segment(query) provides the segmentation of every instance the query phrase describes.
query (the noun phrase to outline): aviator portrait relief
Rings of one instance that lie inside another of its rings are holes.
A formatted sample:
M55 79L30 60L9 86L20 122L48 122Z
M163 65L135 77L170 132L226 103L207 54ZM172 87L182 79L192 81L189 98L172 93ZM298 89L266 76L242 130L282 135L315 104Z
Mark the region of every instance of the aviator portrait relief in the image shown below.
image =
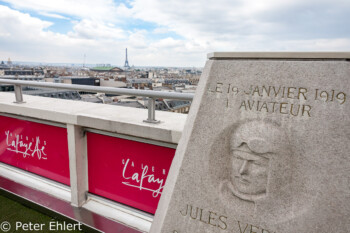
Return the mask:
M228 212L233 213L235 216L250 220L269 219L282 222L288 219L293 207L292 189L293 185L292 177L293 159L292 147L286 134L280 125L276 122L264 120L248 120L229 127L220 135L222 146L228 149L223 151L220 159L223 167L222 171L216 171L220 174L219 195L222 203L228 210Z
M255 152L258 150L251 150L247 143L242 143L240 146L231 148L231 160L230 162L232 167L230 177L230 182L228 188L231 190L232 194L244 200L254 201L260 197L264 196L266 193L268 175L269 159L268 154L262 154ZM261 143L265 143L262 140Z

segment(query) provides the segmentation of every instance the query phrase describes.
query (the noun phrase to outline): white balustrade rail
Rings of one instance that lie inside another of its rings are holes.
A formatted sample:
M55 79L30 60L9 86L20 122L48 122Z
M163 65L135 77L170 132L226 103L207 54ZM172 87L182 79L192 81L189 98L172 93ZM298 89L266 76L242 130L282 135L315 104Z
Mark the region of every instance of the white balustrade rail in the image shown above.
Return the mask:
M160 123L155 118L155 99L159 98L168 99L182 100L193 101L194 94L190 93L186 93L166 92L162 91L142 90L128 89L124 88L106 87L83 85L70 84L52 83L45 82L29 81L16 80L0 79L0 84L7 84L14 85L15 95L15 103L19 104L24 102L22 91L22 86L29 86L47 88L51 88L60 89L81 91L96 92L110 94L121 95L140 96L149 98L148 105L148 119L143 121L150 123Z

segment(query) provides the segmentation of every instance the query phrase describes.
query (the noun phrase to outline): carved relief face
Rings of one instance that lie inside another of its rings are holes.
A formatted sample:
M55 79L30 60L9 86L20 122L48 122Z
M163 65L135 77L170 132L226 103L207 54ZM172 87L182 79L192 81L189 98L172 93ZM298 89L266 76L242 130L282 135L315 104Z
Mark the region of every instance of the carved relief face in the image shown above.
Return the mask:
M231 153L232 157L232 161L231 182L237 191L244 194L257 195L261 194L266 193L267 182L268 178L268 169L269 159L258 154L249 149L247 145L243 144L241 147L234 149Z
M228 188L233 195L243 200L251 201L255 202L266 197L271 193L276 193L276 185L281 186L277 180L284 180L289 177L288 166L282 167L289 164L291 154L289 147L288 139L285 134L278 125L267 121L254 120L243 123L232 131L230 139L230 150L229 154L230 159L228 164L229 178L226 182Z

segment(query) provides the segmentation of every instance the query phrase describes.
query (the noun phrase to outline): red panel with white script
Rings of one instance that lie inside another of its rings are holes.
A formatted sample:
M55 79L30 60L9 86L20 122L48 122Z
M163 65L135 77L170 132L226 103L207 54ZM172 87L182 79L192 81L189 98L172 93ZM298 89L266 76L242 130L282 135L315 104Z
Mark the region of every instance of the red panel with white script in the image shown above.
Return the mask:
M45 177L70 186L69 173L69 160L68 151L67 130L64 128L23 120L2 116L0 116L0 162L2 162L16 167Z
M156 210L175 151L175 149L129 140L87 132L88 156L89 192L95 194L102 196L133 207L154 214Z

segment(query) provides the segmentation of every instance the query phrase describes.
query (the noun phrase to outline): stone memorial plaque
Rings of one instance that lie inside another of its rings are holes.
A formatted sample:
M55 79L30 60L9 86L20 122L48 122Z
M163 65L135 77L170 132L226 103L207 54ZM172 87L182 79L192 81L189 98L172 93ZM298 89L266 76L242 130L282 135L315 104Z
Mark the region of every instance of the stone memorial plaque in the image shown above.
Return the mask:
M314 233L350 232L350 104L348 99L350 92L350 53L212 53L209 57L199 84L183 134L179 144L157 212L150 233L204 233L219 232L242 233Z

